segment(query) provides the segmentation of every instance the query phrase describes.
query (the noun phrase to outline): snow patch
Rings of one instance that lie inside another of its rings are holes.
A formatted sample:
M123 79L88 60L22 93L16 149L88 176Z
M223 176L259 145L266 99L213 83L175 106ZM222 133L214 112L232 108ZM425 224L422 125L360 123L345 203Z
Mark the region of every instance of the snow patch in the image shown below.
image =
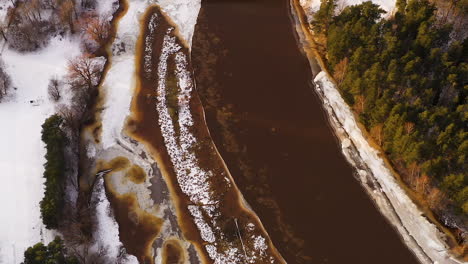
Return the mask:
M187 43L191 46L193 34L201 4L201 0L157 0L157 2L160 6L162 10L166 13L177 26L182 36Z
M118 225L111 210L110 203L105 194L104 181L102 177L97 180L93 194L92 201L97 204L96 209L95 216L98 220L95 232L93 235L95 239L93 247L96 248L102 247L106 249L106 256L110 262L116 263L123 246L119 238L119 230ZM137 264L138 262L137 258L132 255L126 255L126 260L123 262L118 262L124 264Z

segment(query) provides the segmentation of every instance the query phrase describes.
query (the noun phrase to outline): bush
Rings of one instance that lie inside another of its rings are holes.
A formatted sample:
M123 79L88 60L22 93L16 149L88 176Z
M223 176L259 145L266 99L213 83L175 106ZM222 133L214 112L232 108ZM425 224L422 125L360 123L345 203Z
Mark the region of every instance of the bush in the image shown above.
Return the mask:
M46 246L42 243L38 243L33 246L28 248L24 253L24 262L21 264L79 264L78 260L74 257L67 255L67 252L62 240L58 237L57 237Z
M64 202L64 190L65 164L64 149L66 141L64 133L61 129L62 118L56 114L47 119L42 126L42 140L46 145L47 151L45 157L46 159L44 175L45 180L45 193L44 197L40 203L41 214L44 225L49 229L57 228L60 222L62 209Z

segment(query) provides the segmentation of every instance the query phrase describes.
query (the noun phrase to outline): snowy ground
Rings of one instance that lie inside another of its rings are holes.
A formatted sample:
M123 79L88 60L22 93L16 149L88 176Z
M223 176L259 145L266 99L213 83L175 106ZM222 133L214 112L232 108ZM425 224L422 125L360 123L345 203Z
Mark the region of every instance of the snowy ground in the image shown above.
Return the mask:
M157 0L158 5L161 7L162 11L166 13L177 26L180 33L187 43L191 46L193 34L197 19L201 4L201 0Z
M54 104L48 100L47 87L49 80L52 76L63 76L66 72L66 65L68 59L80 53L78 43L68 39L63 40L53 39L48 47L35 53L21 54L7 49L0 55L6 64L6 69L12 80L13 85L17 90L11 90L11 97L5 101L0 103L0 119L2 123L0 133L0 178L2 183L0 187L0 211L0 263L19 263L22 259L23 253L26 248L42 240L50 240L52 234L44 228L40 217L39 202L43 196L43 180L42 176L45 151L45 147L41 140L41 126L45 119L54 112Z
M104 183L103 177L100 177L97 181L94 190L92 201L97 203L95 216L98 220L96 230L94 236L94 250L98 250L99 246L104 246L107 250L107 260L110 262L115 262L115 260L119 258L120 251L123 245L120 241L119 234L119 228L111 209L110 203L105 194ZM124 258L120 260L122 264L138 264L138 261L135 256L126 254Z

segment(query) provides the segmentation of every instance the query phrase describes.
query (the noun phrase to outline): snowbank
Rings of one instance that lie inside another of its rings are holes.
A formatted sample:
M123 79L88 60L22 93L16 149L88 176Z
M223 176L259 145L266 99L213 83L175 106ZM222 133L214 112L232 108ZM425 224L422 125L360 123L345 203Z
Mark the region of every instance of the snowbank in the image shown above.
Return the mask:
M179 31L186 42L191 46L193 34L201 4L201 0L158 0L157 2L160 6L163 12L167 14L177 26Z
M408 246L423 263L441 263L448 264L461 262L451 257L444 241L444 234L439 231L435 225L429 222L402 188L380 157L375 149L370 146L359 127L349 106L345 103L336 87L330 80L326 73L320 72L314 80L317 91L322 99L332 125L336 131L342 142L343 152L352 165L358 168L358 173L364 186L368 185L367 181L375 179L378 184L373 190L366 188L380 210L395 227L399 232Z
M104 1L97 1L97 5L96 8L97 12L101 17L105 18L110 21L113 17L113 15L118 8L119 6L119 1L117 0L108 0Z
M52 76L63 76L66 72L67 59L80 54L78 42L67 39L61 40L56 38L52 40L46 48L34 53L22 54L6 49L1 56L6 65L6 69L12 80L12 84L17 90L11 90L12 97L8 100L0 103L0 119L2 123L0 131L0 178L2 182L0 186L0 212L0 263L20 263L23 258L23 253L26 248L41 241L48 242L53 234L44 228L40 217L39 202L43 196L43 170L45 147L41 140L41 126L46 118L54 112L54 104L48 100L47 88L49 80Z

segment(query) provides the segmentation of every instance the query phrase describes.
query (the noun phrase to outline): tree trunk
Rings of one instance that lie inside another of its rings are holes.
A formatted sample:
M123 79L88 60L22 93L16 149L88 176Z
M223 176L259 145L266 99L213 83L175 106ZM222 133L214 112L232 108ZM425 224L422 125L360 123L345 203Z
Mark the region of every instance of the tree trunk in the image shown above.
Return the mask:
M8 40L5 34L3 29L1 30L0 31L0 32L6 43L7 41L8 43Z

